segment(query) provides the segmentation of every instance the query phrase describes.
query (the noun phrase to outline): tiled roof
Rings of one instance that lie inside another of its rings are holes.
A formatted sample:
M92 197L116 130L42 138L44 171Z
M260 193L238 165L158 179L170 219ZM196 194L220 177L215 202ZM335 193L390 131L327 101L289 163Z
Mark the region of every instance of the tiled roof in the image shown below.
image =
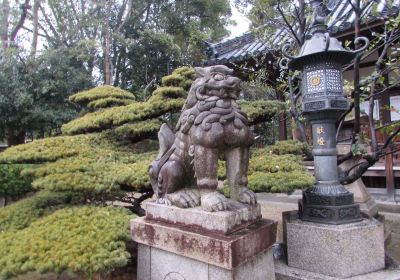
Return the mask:
M221 63L235 62L247 60L250 57L268 53L274 50L279 50L283 44L291 40L291 38L286 29L280 29L275 32L270 42L263 41L259 39L252 33L247 33L241 36L219 43L207 43L207 48L206 52L208 59L204 64L211 65ZM328 20L328 27L332 33L342 32L351 28L355 20L355 16L350 4L347 0L330 0L327 4L328 9L331 11ZM400 0L376 0L371 2L364 12L364 17L371 21L379 18L375 15L383 16L398 13L400 9Z

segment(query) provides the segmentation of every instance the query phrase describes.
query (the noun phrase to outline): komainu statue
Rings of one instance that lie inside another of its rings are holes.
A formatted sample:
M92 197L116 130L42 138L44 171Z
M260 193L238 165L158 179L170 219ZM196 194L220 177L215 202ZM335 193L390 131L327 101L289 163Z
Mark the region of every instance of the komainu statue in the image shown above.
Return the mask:
M238 205L217 191L218 180L217 176L219 156L223 156L226 161L228 183L232 199L247 204L256 204L256 195L247 188L247 174L249 158L249 147L253 141L253 135L249 128L246 114L242 112L235 101L241 92L240 79L232 76L232 70L222 65L203 68L196 68L196 78L191 87L176 128L177 131L175 135L166 124L162 125L159 132L160 152L149 168L151 183L159 202L184 208L195 207L201 205L205 211L219 211L230 210L231 205Z

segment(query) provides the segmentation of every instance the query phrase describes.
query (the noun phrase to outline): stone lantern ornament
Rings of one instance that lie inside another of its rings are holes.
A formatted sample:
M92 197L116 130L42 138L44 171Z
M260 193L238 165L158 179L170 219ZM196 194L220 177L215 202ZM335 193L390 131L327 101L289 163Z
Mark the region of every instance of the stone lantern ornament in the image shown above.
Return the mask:
M302 114L308 119L312 126L314 163L315 169L316 184L303 192L303 199L299 203L299 215L302 220L330 224L342 224L361 221L360 206L354 203L353 194L348 191L339 183L338 176L336 140L336 123L341 114L349 108L349 104L343 93L343 83L342 66L351 62L357 55L368 47L370 41L364 37L356 38L355 43L364 42L363 47L351 52L343 48L341 43L335 38L330 37L325 24L325 18L321 13L321 4L314 0L315 15L310 38L306 40L298 55L294 57L287 54L288 45L284 46L283 52L287 60L287 67L291 70L297 70L302 71L302 81L301 85L302 97Z

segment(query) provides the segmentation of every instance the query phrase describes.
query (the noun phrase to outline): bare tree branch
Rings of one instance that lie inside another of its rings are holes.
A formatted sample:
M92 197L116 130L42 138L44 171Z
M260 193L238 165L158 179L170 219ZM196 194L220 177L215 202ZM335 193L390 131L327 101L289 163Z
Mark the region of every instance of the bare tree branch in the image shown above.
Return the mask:
M301 42L298 37L295 31L294 31L292 26L287 19L283 11L280 6L281 2L282 1L278 0L277 3L277 8L285 23L287 27L294 37L299 47L300 45L301 47Z
M25 20L27 16L28 9L32 8L31 7L29 4L30 0L25 0L24 5L23 3L20 7L22 11L18 22L12 30L10 37L10 41L14 42L18 32L22 27L24 24Z

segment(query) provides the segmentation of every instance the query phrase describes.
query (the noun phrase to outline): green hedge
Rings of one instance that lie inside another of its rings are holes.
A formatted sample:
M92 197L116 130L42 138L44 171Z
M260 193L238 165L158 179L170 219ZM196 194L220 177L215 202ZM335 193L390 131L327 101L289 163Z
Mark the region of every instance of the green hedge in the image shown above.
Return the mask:
M96 274L104 275L119 267L126 266L130 254L126 250L126 241L130 240L129 231L129 221L132 217L129 212L121 208L84 206L62 209L34 222L28 227L19 231L0 233L0 275L5 279L31 271L37 271L41 273L53 272L60 273L66 270L88 278Z
M21 172L27 165L7 164L0 164L0 197L16 198L33 190L31 184L32 178L25 176L21 176Z

